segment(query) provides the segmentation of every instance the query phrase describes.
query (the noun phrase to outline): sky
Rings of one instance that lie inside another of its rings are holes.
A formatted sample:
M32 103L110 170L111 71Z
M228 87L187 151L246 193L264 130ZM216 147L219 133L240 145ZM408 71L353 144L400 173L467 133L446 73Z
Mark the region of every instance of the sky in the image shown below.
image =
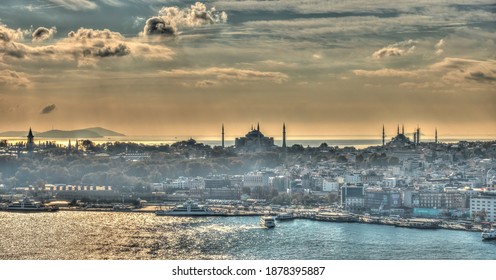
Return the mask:
M387 136L394 136L398 123L411 133L418 125L426 137L432 137L437 127L440 136L496 136L496 5L493 0L469 1L422 0L414 1L312 0L230 1L116 0L2 0L0 6L0 131L32 129L38 131L54 129L68 130L99 126L129 135L218 136L223 122L228 138L243 136L257 122L266 136L281 138L282 123L286 123L288 138L321 138L325 136L371 136L379 138L384 124Z

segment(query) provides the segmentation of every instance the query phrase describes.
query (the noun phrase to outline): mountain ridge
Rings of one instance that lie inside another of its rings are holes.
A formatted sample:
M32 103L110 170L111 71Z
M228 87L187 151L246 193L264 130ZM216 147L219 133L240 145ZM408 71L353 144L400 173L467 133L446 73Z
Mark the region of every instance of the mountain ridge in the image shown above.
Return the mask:
M47 138L102 138L112 136L125 136L124 134L100 127L93 127L89 128L72 130L50 130L43 132L37 132L33 131L34 137ZM26 137L29 131L6 131L4 132L0 132L0 137Z

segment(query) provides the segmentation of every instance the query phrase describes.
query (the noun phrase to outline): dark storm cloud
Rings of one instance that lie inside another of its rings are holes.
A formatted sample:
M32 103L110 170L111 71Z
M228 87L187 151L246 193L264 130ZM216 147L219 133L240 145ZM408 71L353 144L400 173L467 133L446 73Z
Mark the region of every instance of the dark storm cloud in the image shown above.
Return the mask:
M155 16L148 19L143 30L143 35L178 35L178 27L199 27L208 24L225 23L227 20L227 14L224 12L219 12L214 8L208 9L203 3L197 2L189 8L181 9L177 7L164 7L160 9L158 16Z
M32 38L33 42L38 42L47 40L53 38L53 36L56 32L57 31L55 27L50 28L42 27L38 27L32 34Z
M41 110L40 114L48 114L52 112L56 109L56 105L54 104L50 104L52 105L49 105L45 107Z
M152 17L147 20L143 31L145 35L154 35L158 34L169 35L175 35L177 29L173 26L166 22L163 18L159 17Z

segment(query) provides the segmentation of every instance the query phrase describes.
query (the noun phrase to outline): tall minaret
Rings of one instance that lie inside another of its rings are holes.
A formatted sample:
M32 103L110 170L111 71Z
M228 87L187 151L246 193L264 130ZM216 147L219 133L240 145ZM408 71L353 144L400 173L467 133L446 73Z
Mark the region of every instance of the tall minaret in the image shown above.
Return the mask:
M285 148L286 148L286 130L285 123L283 123L283 140L282 147Z
M404 125L402 125L402 134L404 134Z
M257 131L260 131L260 127L258 121L257 124Z
M225 146L224 137L224 124L222 124L222 148L226 147Z
M382 146L386 145L385 144L385 128L383 124L382 133Z
M418 132L414 131L413 136L414 136L414 140L413 140L415 147L417 144L417 133Z
M417 139L417 144L421 143L420 142L420 129L417 125L417 137L416 141Z
M399 129L399 125L398 123L397 130L397 135L401 134L399 132L400 130Z
M435 144L439 143L438 142L438 136L437 127L435 130Z
M29 153L30 152L34 150L35 143L34 145L34 137L31 129L31 127L27 136L27 145L26 147Z

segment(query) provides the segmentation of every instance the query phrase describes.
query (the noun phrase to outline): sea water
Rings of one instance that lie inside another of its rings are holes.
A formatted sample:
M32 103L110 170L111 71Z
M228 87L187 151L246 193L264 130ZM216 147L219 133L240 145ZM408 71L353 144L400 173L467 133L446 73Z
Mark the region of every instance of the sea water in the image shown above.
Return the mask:
M60 211L55 213L22 213L0 212L0 259L6 260L37 259L52 260L59 259L67 260L72 259L84 260L88 259L161 260L183 259L212 260L226 259L233 260L365 260L369 259L380 260L432 260L453 259L468 260L483 259L492 260L496 259L496 241L482 241L479 232L456 231L440 229L436 230L427 230L404 228L382 225L351 223L337 223L306 220L297 220L278 222L273 230L260 227L258 217L178 217L156 216L152 213L96 212L78 212Z

